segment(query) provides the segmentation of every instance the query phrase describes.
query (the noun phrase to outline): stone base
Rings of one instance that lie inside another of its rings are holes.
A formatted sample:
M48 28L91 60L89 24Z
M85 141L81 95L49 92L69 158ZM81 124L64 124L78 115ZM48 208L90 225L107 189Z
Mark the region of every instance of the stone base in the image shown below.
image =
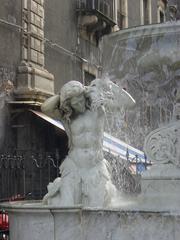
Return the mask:
M19 66L18 70L17 83L17 87L15 91L14 90L14 95L16 100L27 101L33 100L35 101L42 102L48 97L54 94L54 79L53 75L49 73L49 72L42 68L43 69L28 66L26 65L21 65L23 66Z
M155 210L160 209L175 211L180 208L180 169L175 166L172 164L161 164L159 165L154 165L150 170L143 173L141 181L141 193L137 200L141 202L141 203L147 207Z
M26 202L22 203L11 203L3 206L8 211L10 223L10 234L11 240L47 240L51 239L62 240L90 240L94 239L99 240L137 240L157 240L161 239L166 240L179 240L180 232L180 214L173 215L172 213L163 211L156 212L150 211L146 211L134 208L134 210L129 210L124 208L116 210L90 209L83 209L79 207L75 208L49 208L38 203L34 204Z

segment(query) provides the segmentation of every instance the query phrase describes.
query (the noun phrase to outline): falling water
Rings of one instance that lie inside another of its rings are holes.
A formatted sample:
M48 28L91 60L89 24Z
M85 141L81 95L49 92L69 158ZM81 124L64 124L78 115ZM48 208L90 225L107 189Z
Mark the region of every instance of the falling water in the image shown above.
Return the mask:
M131 145L141 150L143 147L145 136L153 130L171 121L176 100L176 93L178 90L179 82L179 67L180 57L177 50L180 48L180 40L179 21L172 23L160 24L149 26L144 26L120 31L104 38L103 46L104 50L104 61L103 63L104 75L108 75L111 80L124 87L126 87L128 92L133 96L136 101L136 105L133 110L126 113L126 119L122 119L119 137L126 142L129 141ZM116 128L113 132L118 132Z

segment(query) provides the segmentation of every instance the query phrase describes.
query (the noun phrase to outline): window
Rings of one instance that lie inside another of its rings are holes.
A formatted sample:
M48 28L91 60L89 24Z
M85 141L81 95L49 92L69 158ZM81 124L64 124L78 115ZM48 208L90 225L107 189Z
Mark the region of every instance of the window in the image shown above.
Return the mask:
M149 13L148 4L148 0L143 0L143 5L144 19L144 23L145 25L149 24Z
M112 3L110 4L109 2L105 1L101 1L100 4L100 10L104 15L109 17L113 19L113 14L111 10L112 8Z
M86 86L90 85L91 81L95 79L96 78L95 75L92 74L86 71L84 71L84 81Z
M118 0L117 3L117 22L120 29L122 29L128 27L127 24L127 0Z
M157 19L158 17L157 21L158 19L158 23L162 23L165 22L166 19L165 14L166 9L167 5L167 2L164 0L160 0L158 3L158 14Z
M165 14L161 11L159 11L159 15L160 23L163 23L165 20Z
M151 0L140 0L141 6L140 4L141 8L140 7L141 15L141 24L144 25L150 24L152 23L151 4Z
M85 63L83 63L82 68L83 78L83 82L85 85L89 85L91 82L93 80L99 77L100 75L101 77L100 66L99 67L97 66Z

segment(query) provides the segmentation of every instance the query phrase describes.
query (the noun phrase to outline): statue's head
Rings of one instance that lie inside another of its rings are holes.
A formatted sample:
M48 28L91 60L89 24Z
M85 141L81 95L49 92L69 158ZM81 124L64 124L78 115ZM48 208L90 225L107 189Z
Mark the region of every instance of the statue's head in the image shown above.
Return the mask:
M62 105L65 101L66 101L72 98L73 97L77 96L83 93L85 89L85 87L79 82L74 80L69 82L64 85L63 86L60 91L60 101Z
M73 111L78 112L80 113L85 111L85 96L84 98L85 87L79 82L74 80L67 83L61 88L60 95L60 107L66 115L66 114L70 117Z

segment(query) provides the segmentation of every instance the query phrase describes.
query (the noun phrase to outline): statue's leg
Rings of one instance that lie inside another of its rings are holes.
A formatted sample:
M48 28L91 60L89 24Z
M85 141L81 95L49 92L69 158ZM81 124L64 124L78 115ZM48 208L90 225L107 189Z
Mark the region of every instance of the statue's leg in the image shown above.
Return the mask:
M67 175L66 176L61 178L61 187L59 193L54 200L57 204L59 206L72 206L80 204L79 200L80 182L79 177L74 174L75 173L71 173Z
M81 179L79 175L77 167L71 159L67 157L60 168L62 174L61 179L61 185L59 194L58 199L58 205L63 206L72 206L76 205L81 204Z
M87 175L85 176L87 177L82 180L82 196L83 204L90 207L107 207L111 205L112 199L113 198L114 198L116 193L116 189L114 185L113 185L111 181L111 177L109 171L107 170L106 163L105 161L100 162L102 163L95 165L97 166L89 170Z

